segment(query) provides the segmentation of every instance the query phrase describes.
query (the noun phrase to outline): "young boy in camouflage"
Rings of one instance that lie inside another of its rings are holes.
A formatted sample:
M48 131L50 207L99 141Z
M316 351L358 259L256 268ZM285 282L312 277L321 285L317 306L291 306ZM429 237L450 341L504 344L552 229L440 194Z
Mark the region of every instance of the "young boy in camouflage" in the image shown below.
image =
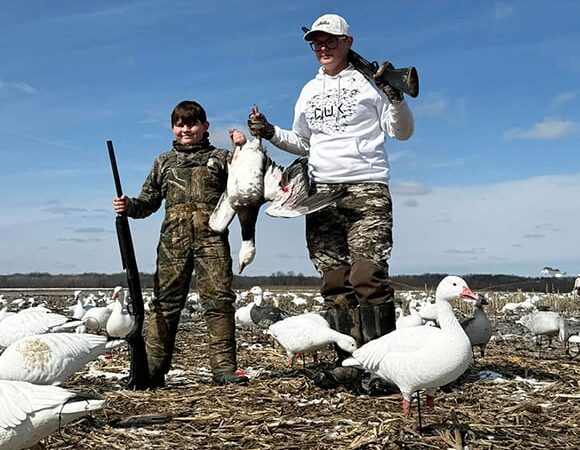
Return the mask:
M113 198L113 207L116 213L125 211L131 218L144 218L157 211L165 199L165 214L157 250L157 265L154 280L154 295L147 323L146 344L149 366L151 388L163 387L171 364L179 320L189 289L193 270L196 274L196 282L207 325L210 363L214 381L218 384L246 384L249 378L236 375L236 349L232 282L233 278L231 257L227 229L222 235L212 231L208 223L210 215L226 187L230 152L215 148L209 140L207 115L202 106L193 101L183 101L176 106L170 116L174 139L172 148L157 157L138 197L132 199L125 196ZM243 133L234 132L231 139L236 143L245 140Z

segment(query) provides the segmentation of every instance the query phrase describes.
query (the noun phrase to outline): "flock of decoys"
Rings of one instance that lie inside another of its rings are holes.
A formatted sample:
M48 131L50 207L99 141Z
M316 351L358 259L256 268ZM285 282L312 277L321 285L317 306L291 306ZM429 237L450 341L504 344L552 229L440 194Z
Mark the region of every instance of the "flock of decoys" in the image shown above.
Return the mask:
M43 305L34 306L33 302L16 302L4 306L0 311L0 346L5 349L0 355L0 449L16 450L32 447L49 434L61 427L96 410L103 408L105 401L76 393L58 386L83 367L109 350L124 343L123 337L132 329L133 321L127 310L124 288L117 287L104 307L80 298L81 291L75 291L75 304L71 306L71 316L55 313ZM18 310L11 311L10 306Z
M235 311L236 324L265 332L283 348L291 363L300 355L310 354L333 345L352 355L341 364L362 369L397 388L402 393L402 411L409 415L413 397L425 390L427 409L433 408L435 391L459 378L467 369L475 356L473 349L478 346L482 358L485 354L485 348L492 336L492 324L485 312L486 298L471 291L463 278L448 275L438 284L434 299L408 301L409 314L405 315L399 306L396 330L358 348L353 338L332 329L320 313L322 299L318 297L311 311L306 310L308 301L295 295L291 303L307 312L292 315L274 304L270 305L262 288L255 286L238 298L238 304L251 295L252 300ZM27 448L61 426L103 407L104 400L84 397L58 386L79 370L111 349L124 343L123 338L133 327L132 317L128 314L124 289L117 287L106 304L100 305L91 298L81 298L81 291L75 292L70 315L54 313L45 306L22 300L0 308L0 346L6 348L0 355L0 450ZM549 341L557 335L564 344L575 343L580 347L580 335L569 336L567 321L556 312L533 309L516 321L540 340L545 335ZM473 315L460 321L456 318L450 302L457 299L473 304ZM535 296L525 300L527 305L513 309L528 312L529 306L539 303ZM189 295L189 309L197 309L198 296ZM0 296L0 305L5 302Z

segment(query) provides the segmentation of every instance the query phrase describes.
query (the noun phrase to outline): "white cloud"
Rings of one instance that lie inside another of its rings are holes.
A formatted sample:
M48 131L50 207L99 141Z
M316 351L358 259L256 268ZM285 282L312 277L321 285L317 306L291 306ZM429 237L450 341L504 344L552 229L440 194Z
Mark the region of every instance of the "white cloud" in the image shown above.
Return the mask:
M37 93L37 90L28 84L23 82L8 82L0 79L0 91L17 91L32 95Z
M574 90L576 91L571 91L562 93L556 96L552 101L552 107L557 108L577 98L580 94L580 90Z
M418 183L414 182L402 182L391 185L391 191L394 195L409 196L421 195L425 195L431 192L431 189Z
M577 127L576 123L571 121L564 121L553 119L547 119L542 122L536 123L532 127L527 129L521 128L515 128L504 132L503 136L505 140L526 139L558 139L574 133Z
M502 2L496 2L494 6L493 14L493 18L496 23L503 22L514 16L515 12L513 6L509 4Z
M428 94L424 99L413 106L413 114L418 117L425 116L431 117L435 117L442 116L449 107L450 102L447 98L440 94Z
M443 272L463 274L468 273L510 273L533 276L545 265L559 267L569 273L579 272L580 258L577 251L580 246L580 236L575 225L580 219L580 209L574 207L580 197L580 173L574 175L544 176L489 185L433 188L432 192L422 197L420 204L413 208L404 207L400 202L394 201L394 246L391 268L391 273L410 273Z

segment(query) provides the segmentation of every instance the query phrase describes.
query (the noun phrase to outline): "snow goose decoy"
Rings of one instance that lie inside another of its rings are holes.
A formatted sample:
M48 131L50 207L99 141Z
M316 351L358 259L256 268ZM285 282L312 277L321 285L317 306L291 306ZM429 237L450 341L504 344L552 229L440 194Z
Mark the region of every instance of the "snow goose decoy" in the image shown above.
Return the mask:
M457 298L476 300L476 296L469 288L462 278L455 276L446 276L439 284L436 291L437 316L440 328L424 326L398 329L381 337L369 342L353 352L353 356L343 361L342 365L363 368L389 383L397 386L403 395L402 409L405 414L410 413L412 395L421 390L427 390L427 407L432 408L434 404L433 396L438 387L448 384L458 378L468 367L472 359L471 345L469 340L458 321L449 302Z
M0 356L0 379L23 381L39 384L59 384L79 370L90 361L96 359L99 355L104 354L107 348L107 338L101 335L69 333L51 333L24 337L11 344Z
M67 323L75 327L81 323L77 321L72 321L67 317L63 315L51 312L47 309L43 307L32 307L7 316L1 323L0 330L0 347L7 347L20 338L27 336L45 333L54 331L61 327L67 328Z
M487 305L488 303L484 296L478 294L478 298L474 303L474 316L463 319L460 323L471 343L472 347L479 347L481 357L485 356L484 355L485 348L492 335L492 325L483 308L483 305Z
M44 386L18 381L0 380L0 449L13 450L18 450L35 447L38 442L53 432L73 421L103 408L105 401L79 396L75 393L56 386Z
M356 341L350 336L331 329L329 323L320 315L313 313L303 313L303 314L292 316L272 324L268 328L268 332L286 351L292 366L297 354L304 354L310 352L315 352L326 347L330 344L335 344L350 355L357 347Z
M252 293L254 298L252 307L250 311L250 317L253 323L259 328L266 329L272 324L287 318L290 317L289 313L279 308L272 306L262 306L263 298L263 292L262 288L258 286L255 286L249 290Z
M401 315L397 318L396 323L396 329L407 328L411 327L420 326L423 324L423 319L415 307L409 304L409 315L405 315L403 310L401 307Z
M546 336L548 339L548 345L549 347L554 336L558 336L564 347L565 348L569 335L567 321L557 313L552 311L537 311L520 318L517 322L521 324L536 336L536 342L539 348L539 356L541 356L541 344L542 336Z
M106 329L108 337L117 338L124 338L132 332L135 325L135 316L129 313L126 300L127 294L127 290L117 285L113 292L112 297L115 301L111 309L111 313L106 323Z
M239 254L239 273L252 262L255 256L255 229L260 208L265 202L273 202L265 212L274 217L296 217L317 211L331 204L345 193L327 194L316 193L309 196L308 160L300 157L286 169L276 164L267 154L266 150L262 145L260 138L234 144L234 150L228 172L227 186L209 220L210 227L217 232L224 232L237 212L243 239ZM242 133L233 129L230 134L234 142L234 136L238 136Z

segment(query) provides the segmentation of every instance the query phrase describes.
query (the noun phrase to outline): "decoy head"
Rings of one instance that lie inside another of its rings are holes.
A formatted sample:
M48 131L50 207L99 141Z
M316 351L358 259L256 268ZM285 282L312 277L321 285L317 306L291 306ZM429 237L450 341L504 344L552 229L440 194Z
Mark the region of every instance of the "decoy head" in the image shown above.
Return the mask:
M449 302L457 298L464 300L477 300L478 298L476 294L472 292L465 281L461 277L455 276L448 276L440 281L436 291L436 300Z

